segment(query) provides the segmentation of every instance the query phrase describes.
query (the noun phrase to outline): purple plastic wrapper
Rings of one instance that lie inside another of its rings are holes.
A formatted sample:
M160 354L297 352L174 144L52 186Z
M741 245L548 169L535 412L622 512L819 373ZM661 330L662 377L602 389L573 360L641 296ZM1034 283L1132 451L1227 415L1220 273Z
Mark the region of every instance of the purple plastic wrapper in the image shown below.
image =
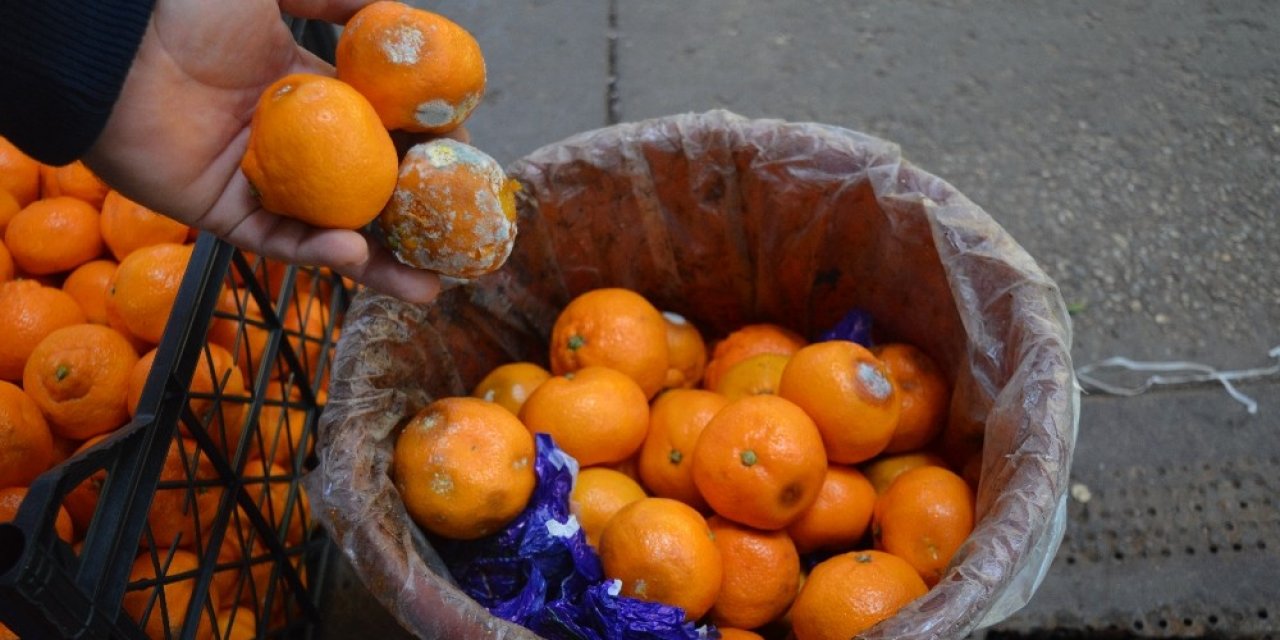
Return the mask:
M819 335L818 341L843 340L851 341L868 348L872 346L871 332L872 328L872 319L870 313L860 308L853 308L847 313L831 328Z
M911 343L930 355L953 384L950 418L941 439L949 454L980 457L975 530L955 555L939 585L863 635L869 638L957 638L1002 619L1027 603L1048 569L1066 526L1065 499L1076 435L1079 396L1070 356L1071 322L1057 286L994 220L953 186L904 160L893 143L830 125L746 119L718 111L623 124L581 134L533 152L508 168L523 187L518 197L519 237L507 265L426 305L412 305L365 289L347 312L333 364L328 404L320 419L317 444L318 468L305 479L314 512L368 589L406 629L423 638L536 638L536 633L496 617L458 587L438 552L412 523L388 475L395 432L411 415L438 397L466 395L498 364L522 360L547 364L549 333L558 313L573 297L595 287L633 288L662 310L680 313L712 340L750 322L775 322L809 337L833 326L854 307L875 317L876 339Z

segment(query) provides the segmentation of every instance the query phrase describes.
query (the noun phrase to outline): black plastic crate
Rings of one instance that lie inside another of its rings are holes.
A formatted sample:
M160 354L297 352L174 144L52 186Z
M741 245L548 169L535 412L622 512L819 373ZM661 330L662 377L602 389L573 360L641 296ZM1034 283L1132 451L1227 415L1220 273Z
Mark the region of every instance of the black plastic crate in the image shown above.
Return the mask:
M324 269L291 266L251 256L204 234L197 242L134 418L127 425L84 448L34 481L13 523L0 524L0 620L23 638L243 637L228 633L234 623L249 637L307 637L321 618L314 601L324 574L326 538L313 528L299 480L313 464L312 444L337 331L351 294L350 283ZM331 61L335 32L326 24L290 21L296 39ZM76 513L77 543L60 540L54 526L64 505ZM214 626L218 613L236 612Z

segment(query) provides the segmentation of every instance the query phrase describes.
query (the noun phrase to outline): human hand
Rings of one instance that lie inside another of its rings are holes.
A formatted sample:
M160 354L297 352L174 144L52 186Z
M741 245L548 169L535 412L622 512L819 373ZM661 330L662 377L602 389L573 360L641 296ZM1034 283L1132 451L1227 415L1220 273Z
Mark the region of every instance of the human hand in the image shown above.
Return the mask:
M442 283L436 274L402 265L379 243L356 231L317 228L262 209L238 167L246 146L253 111L260 94L270 83L287 74L299 72L335 75L332 67L296 44L280 14L281 10L299 17L341 23L372 0L243 0L231 3L196 0L157 0L153 14L120 96L102 134L84 159L99 176L131 199L257 254L294 263L324 265L375 289L412 302L428 302L438 295Z

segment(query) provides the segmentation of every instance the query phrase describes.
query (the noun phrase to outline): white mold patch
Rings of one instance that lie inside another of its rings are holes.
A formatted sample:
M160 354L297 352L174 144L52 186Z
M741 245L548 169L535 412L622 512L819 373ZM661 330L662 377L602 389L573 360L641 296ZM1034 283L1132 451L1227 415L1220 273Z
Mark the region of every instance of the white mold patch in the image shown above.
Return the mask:
M422 48L425 43L425 38L418 28L407 25L398 25L388 33L386 38L381 44L381 49L389 62L399 65L415 65L419 62Z

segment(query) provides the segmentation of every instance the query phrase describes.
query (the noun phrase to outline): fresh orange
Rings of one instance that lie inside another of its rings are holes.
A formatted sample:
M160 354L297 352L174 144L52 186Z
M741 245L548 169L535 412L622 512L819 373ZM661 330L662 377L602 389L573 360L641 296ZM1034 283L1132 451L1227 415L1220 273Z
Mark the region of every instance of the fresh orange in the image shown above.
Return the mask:
M600 535L611 518L626 505L646 497L644 489L635 481L621 472L603 467L590 467L581 470L574 484L569 501L571 511L578 521L586 536L588 543L594 547L598 547Z
M22 208L39 198L40 186L40 163L28 156L5 138L0 135L0 192L9 192Z
M95 208L81 200L69 197L57 197L34 201L11 219L5 231L4 240L17 267L28 275L47 275L67 271L101 256L104 247L99 227L99 213Z
M649 404L639 386L629 376L607 367L590 366L564 375L553 376L537 387L522 406L519 418L533 433L548 433L560 448L573 457L584 467L619 462L631 456L638 451L645 438L649 425Z
M252 608L244 606L236 606L222 609L217 616L218 637L222 640L256 640L258 637L256 617Z
M552 328L550 352L551 372L560 375L592 365L606 366L621 371L634 379L648 398L652 398L664 385L669 361L666 332L666 322L661 314L650 302L637 292L622 288L602 288L588 291L577 296L560 312Z
M106 309L106 303L111 280L118 266L116 262L106 259L87 262L74 269L63 282L61 289L75 299L85 315L88 322L104 325L109 325Z
M871 352L883 362L893 380L900 397L901 410L897 425L888 446L883 450L887 453L898 453L917 450L931 443L939 434L947 418L950 402L949 385L941 370L927 354L917 347L904 343L891 343L874 347Z
M0 487L26 486L50 466L53 456L53 438L48 425L36 403L19 387L6 381L0 381Z
M41 198L65 196L73 197L84 201L100 209L110 188L82 162L78 160L59 167L40 165Z
M486 79L485 63L480 46L471 34L448 18L401 2L379 1L368 5L355 14L345 25L336 48L337 77L353 86L370 100L386 128L419 132L446 133L460 126L483 97Z
M63 498L63 506L68 512L75 527L76 535L81 538L86 534L93 517L107 477L106 470L99 470L91 475L78 485L69 491ZM107 438L109 434L100 434L84 441L73 453L78 454L95 446Z
M497 404L517 415L530 394L540 385L552 376L545 368L531 362L513 362L500 365L489 372L473 389L472 396Z
M184 244L187 238L189 228L181 222L155 212L135 202L112 190L106 196L101 208L100 229L105 244L117 260L121 260L134 250L142 247L165 243Z
M81 440L116 429L130 419L126 405L130 374L139 357L125 337L108 327L85 323L61 328L51 333L38 343L24 366L23 387L47 417L53 432L62 437Z
M693 481L692 460L698 437L711 418L729 402L722 395L700 389L672 389L662 393L653 401L650 413L650 426L640 452L639 473L644 485L656 496L677 499L701 511L709 508Z
M672 499L650 497L636 501L619 510L609 522L601 535L599 553L606 578L621 580L621 595L683 608L686 620L698 620L711 608L719 594L724 567L720 552L713 540L713 535L702 515L683 503Z
M26 361L37 344L56 329L86 322L85 315L73 297L58 289L44 286L33 280L18 280L0 283L0 336L5 337L0 342L0 379L20 382Z
M517 234L517 219L514 195L520 183L508 178L498 161L474 147L451 139L443 138L412 146L400 166L397 185L390 201L376 219L384 243L402 263L457 278L473 278L495 271L503 265L510 254Z
M851 341L833 340L811 344L793 354L782 374L778 394L803 408L819 427L830 461L845 464L858 463L869 459L883 451L892 437L901 409L900 396L885 365L864 347Z
M680 314L669 311L662 312L667 328L668 368L666 376L665 387L669 389L695 387L700 383L707 363L707 351L704 339L697 327Z
M218 344L210 342L206 346L194 369L189 386L189 406L211 438L229 455L235 451L243 426L243 416L247 398L244 378L230 353ZM130 371L126 401L126 407L130 416L134 417L158 350L152 348L137 361ZM180 432L187 437L192 437L186 422L180 422Z
M111 281L106 308L111 326L119 326L132 335L151 344L158 344L172 309L193 250L191 245L167 243L140 248L131 253L122 260Z
M291 74L276 81L263 92L254 112L246 151L240 167L265 209L320 227L357 229L372 221L389 199L395 186L398 162L395 146L368 101L349 85L334 78L308 74Z
M238 296L234 290L225 288L219 299L217 310L221 315L215 315L210 325L209 342L219 345L236 356L237 364L247 381L252 381L258 374L270 336L259 306L253 297L242 291ZM269 369L265 375L272 376L275 372Z
M10 253L4 243L0 241L0 283L6 282L13 279L15 272L15 266Z
M13 520L27 495L29 487L23 486L0 487L0 523L9 522ZM70 545L74 539L74 528L70 516L64 508L60 507L55 517L54 530L58 537Z
M732 366L720 377L715 391L731 400L753 395L776 395L782 372L790 358L789 354L763 353L747 357Z
M792 540L785 531L763 531L744 526L714 515L708 522L723 562L723 576L719 594L710 612L712 621L719 625L747 628L756 628L778 618L789 608L797 594L801 568L799 554Z
M309 504L300 483L294 482L294 475L284 466L257 458L253 458L247 461L243 474L246 492L255 506L276 529L277 536L286 547L296 546L302 542L310 522Z
M318 366L328 328L329 308L321 297L298 294L288 303L283 311L282 324L285 333L285 337L307 371L314 371Z
M887 489L894 479L906 471L921 466L931 465L946 467L946 461L937 454L929 452L913 452L879 456L864 464L861 469L873 486L877 494L881 494Z
M752 631L729 627L718 626L717 629L720 633L721 640L764 640L764 637Z
M827 459L819 432L813 421L798 406L776 395L745 396L728 404L713 417L700 434L694 451L692 476L700 492L716 513L739 523L766 530L785 528L816 501L827 466Z
M202 640L214 637L212 620L218 610L217 596L209 591L204 602L191 603L199 575L200 557L188 551L158 549L154 557L149 551L138 556L131 567L129 582L132 588L125 592L121 608L130 618L141 623L144 633L152 640L161 640L171 637L194 637ZM181 636L181 627L191 606L201 607L197 631L190 636Z
M873 533L877 547L902 558L914 567L928 585L932 586L938 582L955 552L969 535L974 525L974 502L971 487L958 475L943 467L926 466L910 470L895 479L886 492L877 499L873 519Z
M535 448L533 436L508 410L476 398L457 397L439 399L418 412L396 438L393 456L393 478L409 514L419 526L440 535L457 539L475 539L498 531L524 509L536 483L533 465Z
M733 365L748 357L763 353L792 354L808 343L805 339L793 331L772 323L759 323L743 326L733 331L715 344L705 370L702 383L704 388L714 390L719 384L720 377Z
M821 549L836 550L852 548L865 534L870 523L876 499L876 492L870 481L859 471L853 468L830 464L817 498L813 505L796 520L787 529L799 550L804 553Z
M0 187L0 239L2 239L5 231L9 223L12 219L23 207L13 195L2 187Z
M927 587L909 564L893 555L877 551L854 551L835 556L818 564L810 571L791 611L795 640L848 640L893 615L904 606L927 592Z
M178 437L171 442L159 476L159 486L153 498L147 519L149 536L145 532L142 541L144 546L154 543L154 549L161 552L175 546L192 549L197 548L197 537L201 546L207 544L207 536L214 522L223 491L219 476L209 457L199 450L195 440Z
M262 396L262 402L258 419L258 435L251 437L250 446L254 455L284 466L289 466L299 455L306 456L311 450L314 441L307 439L307 413L302 402L302 395L297 385L288 385L288 396L286 400L284 381L274 380L268 382Z

